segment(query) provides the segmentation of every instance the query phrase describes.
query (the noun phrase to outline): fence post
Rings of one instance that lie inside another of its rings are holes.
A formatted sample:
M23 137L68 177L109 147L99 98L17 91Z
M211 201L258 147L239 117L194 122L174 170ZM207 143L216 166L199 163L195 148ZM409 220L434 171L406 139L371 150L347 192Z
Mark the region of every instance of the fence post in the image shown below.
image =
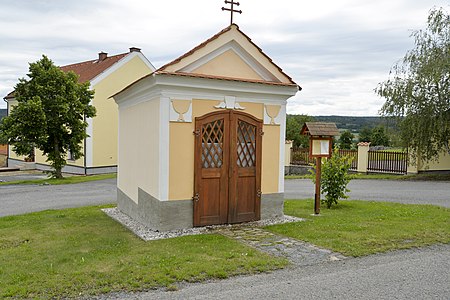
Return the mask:
M367 173L368 169L368 162L369 154L368 156L370 142L361 142L357 144L358 148L358 157L357 172L362 173Z
M421 166L421 162L419 158L417 156L413 162L413 160L410 151L408 151L408 159L407 174L418 174L420 170Z
M284 158L285 164L285 166L290 166L292 157L291 158L292 153L293 141L287 140L285 142L285 151L284 155L285 159Z

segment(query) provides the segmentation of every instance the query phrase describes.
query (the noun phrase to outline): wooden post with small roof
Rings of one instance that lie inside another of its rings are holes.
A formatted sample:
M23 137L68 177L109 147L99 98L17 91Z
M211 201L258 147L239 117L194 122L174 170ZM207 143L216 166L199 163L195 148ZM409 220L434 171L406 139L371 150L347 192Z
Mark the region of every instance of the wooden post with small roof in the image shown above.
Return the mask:
M333 136L339 135L339 132L337 128L335 123L317 122L306 122L303 126L301 130L301 134L309 136L310 143L309 152L310 157L316 157L316 176L315 195L315 199L314 214L319 216L320 212L320 190L321 168L321 157L330 157L332 152L332 142Z

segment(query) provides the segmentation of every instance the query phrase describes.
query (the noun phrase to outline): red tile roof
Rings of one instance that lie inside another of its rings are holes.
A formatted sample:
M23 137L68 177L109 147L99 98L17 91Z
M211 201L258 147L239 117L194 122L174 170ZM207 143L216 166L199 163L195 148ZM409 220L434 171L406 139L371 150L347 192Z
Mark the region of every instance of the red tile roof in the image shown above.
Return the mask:
M199 74L192 73L176 72L158 71L158 70L154 72L144 76L138 79L110 97L113 97L121 93L137 83L151 76L161 75L188 77L196 78L211 79L229 81L249 83L255 83L267 85L278 86L287 86L296 87L300 90L303 88L294 83L269 82L262 80L257 80L243 79L231 77L218 76Z
M7 94L4 98L5 100L10 99L15 97L15 91L11 91L11 92Z
M261 80L251 79L239 78L220 76L209 75L192 73L178 72L157 71L153 74L169 75L176 76L191 77L198 78L213 79L231 81L240 82L257 83L270 85L283 86L291 86L296 87L298 86L294 83L288 83L276 82Z
M72 71L79 75L79 82L85 82L93 79L100 74L116 63L128 54L129 52L125 53L107 57L103 60L99 61L98 59L77 63L60 67L64 72Z
M79 76L79 82L83 83L84 82L89 81L93 79L109 68L130 53L130 52L120 54L104 58L103 60L99 61L99 59L91 60L83 62L62 66L59 68L65 72L73 71L75 73ZM4 97L5 100L15 98L15 91L11 91L8 95Z

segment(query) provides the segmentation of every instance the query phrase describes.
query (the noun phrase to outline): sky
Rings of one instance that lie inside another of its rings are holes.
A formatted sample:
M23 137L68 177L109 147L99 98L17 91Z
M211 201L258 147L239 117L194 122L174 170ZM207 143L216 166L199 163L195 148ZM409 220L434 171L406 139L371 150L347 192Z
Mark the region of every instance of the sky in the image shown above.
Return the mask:
M425 29L428 12L434 7L443 7L449 12L450 0L331 0L313 1L291 0L239 0L242 14L235 14L234 21L267 55L302 87L301 91L288 100L287 112L291 114L359 116L376 116L385 101L373 92L378 83L388 79L390 68L415 46L410 36L413 30ZM221 10L225 3L221 0L69 0L0 0L0 99L12 91L18 79L26 76L29 63L40 59L44 53L58 65L65 65L97 58L99 52L104 51L111 55L127 52L130 47L140 47L143 53L157 68L183 54L229 25L230 14ZM0 108L6 108L6 103L0 100Z

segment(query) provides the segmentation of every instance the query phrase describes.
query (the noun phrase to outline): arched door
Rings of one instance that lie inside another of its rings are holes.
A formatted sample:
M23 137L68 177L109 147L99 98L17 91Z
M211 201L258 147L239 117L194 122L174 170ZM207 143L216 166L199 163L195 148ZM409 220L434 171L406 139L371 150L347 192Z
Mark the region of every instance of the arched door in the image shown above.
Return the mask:
M260 219L261 175L262 127L262 121L246 113L229 110L212 113L196 118L195 164L194 189L194 226L200 226L218 224L246 222Z

